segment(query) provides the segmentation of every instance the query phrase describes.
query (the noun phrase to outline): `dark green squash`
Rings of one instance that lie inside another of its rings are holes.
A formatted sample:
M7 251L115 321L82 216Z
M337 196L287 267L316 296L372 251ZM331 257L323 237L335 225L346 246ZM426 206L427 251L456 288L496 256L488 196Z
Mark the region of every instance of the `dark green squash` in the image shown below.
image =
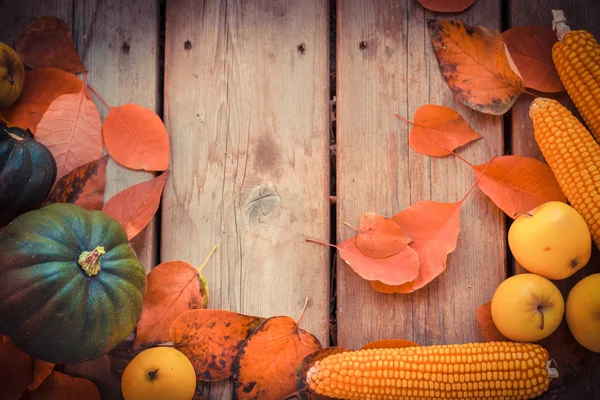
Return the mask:
M51 152L42 144L34 139L31 133L16 127L8 127L0 121L0 227L7 224L19 214L39 208L48 195L56 178L57 168L55 160Z
M18 216L0 232L0 332L9 338L20 349L35 358L56 363L75 363L100 357L107 353L132 333L141 315L143 298L146 290L146 275L144 269L130 245L124 229L117 221L101 211L88 211L74 204L54 203Z

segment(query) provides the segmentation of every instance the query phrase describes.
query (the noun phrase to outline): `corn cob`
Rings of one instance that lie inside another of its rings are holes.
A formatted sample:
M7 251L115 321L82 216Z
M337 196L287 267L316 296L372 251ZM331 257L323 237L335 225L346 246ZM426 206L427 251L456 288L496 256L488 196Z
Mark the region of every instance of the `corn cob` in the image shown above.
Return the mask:
M596 247L600 250L600 146L581 122L565 107L555 100L544 98L536 98L529 107L529 115L532 120L535 139L541 150L542 154L552 170L562 190L572 207L583 217L587 224Z
M443 345L399 348L384 348L352 351L331 355L313 364L306 377L309 388L315 393L339 399L355 400L362 399L400 400L461 398L466 399L531 399L545 392L549 386L550 379L558 376L557 370L550 367L547 350L537 344L508 342L490 342L455 345Z
M584 30L571 30L565 23L565 19L562 11L552 10L554 18L553 25L556 29L559 41L552 47L552 58L559 76L569 96L577 108L596 141L600 142L600 46L594 37L588 32Z

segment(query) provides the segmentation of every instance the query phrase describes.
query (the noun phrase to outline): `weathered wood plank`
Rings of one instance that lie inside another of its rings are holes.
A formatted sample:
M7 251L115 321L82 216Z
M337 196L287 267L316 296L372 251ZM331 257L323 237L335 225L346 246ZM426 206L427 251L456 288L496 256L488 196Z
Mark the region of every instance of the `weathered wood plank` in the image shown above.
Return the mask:
M73 33L78 52L88 71L87 82L97 89L108 103L115 106L133 102L157 112L162 96L158 91L159 71L159 28L158 3L139 0L124 2L117 0L74 1ZM120 374L127 362L127 358L110 355L96 360L74 365L65 365L65 371L71 374L88 378L97 384L104 398L117 399L121 398L120 383ZM107 169L105 199L108 199L121 190L152 178L152 173L127 169L110 159ZM155 222L151 223L131 241L137 254L147 271L156 265L155 249L156 233ZM98 99L93 97L103 120L109 111Z
M416 2L379 1L375 2L350 0L338 3L337 24L337 86L338 228L337 238L339 243L355 234L342 226L344 221L355 225L363 212L372 211L390 216L416 202L426 200L453 202L461 199L474 181L474 175L468 166L453 158L435 159L418 154L408 148L407 137L410 127L396 118L394 112L411 118L418 107L428 103L452 106L483 136L483 140L460 150L460 154L472 163L484 163L503 152L501 118L477 113L456 104L441 75L432 50L426 24L427 18L457 18L467 23L499 28L500 1L481 1L460 15L434 15L426 11ZM388 295L376 293L370 286L339 259L337 292L339 345L357 348L370 341L389 338L410 339L423 344L456 343L482 339L475 317L475 307L489 300L506 273L505 221L503 213L476 189L465 202L461 214L461 230L456 251L448 257L446 271L426 287L410 295Z
M600 3L596 1L582 0L512 0L510 4L510 27L529 25L540 25L552 28L552 9L562 9L572 30L581 29L587 30L600 40L600 26L598 22L600 15ZM512 108L512 153L543 159L539 147L534 139L532 123L528 115L528 110L532 100L532 96L522 95ZM567 400L600 398L600 387L594 383L600 369L600 355L588 352L581 371L569 378L566 390L560 394L560 398ZM587 266L570 278L562 281L555 281L566 301L569 290L582 278L592 273L600 272L600 254L595 248L591 259ZM556 94L549 94L541 93L538 95L555 98L572 111L582 120L568 95L566 91ZM514 272L519 273L525 270L515 262L514 267Z
M27 31L27 25L33 21L37 17L45 15L52 15L60 18L71 25L73 12L73 0L24 0L20 1L0 1L0 16L1 20L0 27L0 41L5 43L14 48L14 41L23 33Z
M267 317L277 315L299 316L307 296L310 300L302 327L315 334L323 344L327 345L328 311L328 249L304 241L306 237L327 239L329 226L328 93L328 9L326 0L300 1L201 1L175 0L167 3L165 67L165 118L173 146L172 174L164 191L161 235L161 257L164 261L180 259L198 265L215 245L219 247L211 262L204 270L210 289L210 307ZM226 385L214 385L210 398L229 398Z

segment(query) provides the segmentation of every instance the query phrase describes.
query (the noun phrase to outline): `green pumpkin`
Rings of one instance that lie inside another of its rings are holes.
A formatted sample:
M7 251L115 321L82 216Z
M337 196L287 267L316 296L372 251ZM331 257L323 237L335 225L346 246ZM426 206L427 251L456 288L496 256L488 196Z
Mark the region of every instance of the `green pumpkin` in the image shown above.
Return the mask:
M50 192L56 178L57 170L55 159L47 147L35 140L30 132L16 127L8 127L0 121L0 226L4 226L17 216L25 212L39 208Z
M88 211L74 204L54 203L18 216L0 232L0 332L9 338L20 349L35 358L56 363L75 363L97 358L107 353L132 333L141 315L143 298L146 290L146 275L144 269L130 245L124 229L117 221L101 211Z

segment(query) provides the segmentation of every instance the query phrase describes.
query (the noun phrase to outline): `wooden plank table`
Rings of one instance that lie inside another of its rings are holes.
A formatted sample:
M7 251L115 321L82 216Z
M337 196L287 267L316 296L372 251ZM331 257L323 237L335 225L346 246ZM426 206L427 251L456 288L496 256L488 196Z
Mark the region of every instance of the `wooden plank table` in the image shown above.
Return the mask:
M136 103L156 111L165 121L172 145L170 173L157 217L135 240L135 248L148 271L162 261L183 260L198 266L215 244L219 248L204 271L210 287L210 308L222 308L251 315L299 317L306 297L311 301L301 326L316 335L322 344L358 348L370 341L391 338L412 340L425 345L483 340L474 314L477 306L490 300L498 284L509 275L523 271L513 260L505 240L510 221L480 190L474 190L462 206L458 247L448 258L446 270L434 281L414 294L388 295L377 293L340 259L332 259L328 248L304 241L307 237L340 243L354 234L343 222L356 225L361 214L370 211L389 216L420 200L459 201L475 180L470 167L454 157L432 158L414 152L406 143L410 126L394 116L394 112L411 119L416 109L427 103L451 106L484 138L457 151L471 163L482 164L496 155L512 153L542 158L534 141L527 111L532 98L525 93L503 118L478 113L456 103L441 76L426 27L427 19L460 19L465 23L503 30L513 26L538 24L550 27L552 7L563 9L572 29L586 29L600 39L600 3L592 0L480 0L461 14L437 14L426 10L415 0L208 1L180 0L26 0L0 2L0 40L11 45L33 19L46 14L60 17L71 26L78 51L88 70L88 80L110 104ZM91 362L64 367L66 372L96 381L105 399L121 399L119 376L125 362L109 356ZM600 355L589 353L580 372L559 399L600 399ZM149 179L153 174L127 170L111 161L107 175L106 199L125 187ZM336 93L336 161L330 169L330 93ZM207 386L203 394L210 399L231 399L231 387L227 381ZM560 286L564 295L576 280L600 269L600 257L595 250L591 265ZM336 71L335 87L330 87L330 67ZM564 92L557 97L575 111ZM108 110L95 99L103 119ZM335 208L329 205L329 195L337 196ZM335 32L335 43L330 45L330 32Z

